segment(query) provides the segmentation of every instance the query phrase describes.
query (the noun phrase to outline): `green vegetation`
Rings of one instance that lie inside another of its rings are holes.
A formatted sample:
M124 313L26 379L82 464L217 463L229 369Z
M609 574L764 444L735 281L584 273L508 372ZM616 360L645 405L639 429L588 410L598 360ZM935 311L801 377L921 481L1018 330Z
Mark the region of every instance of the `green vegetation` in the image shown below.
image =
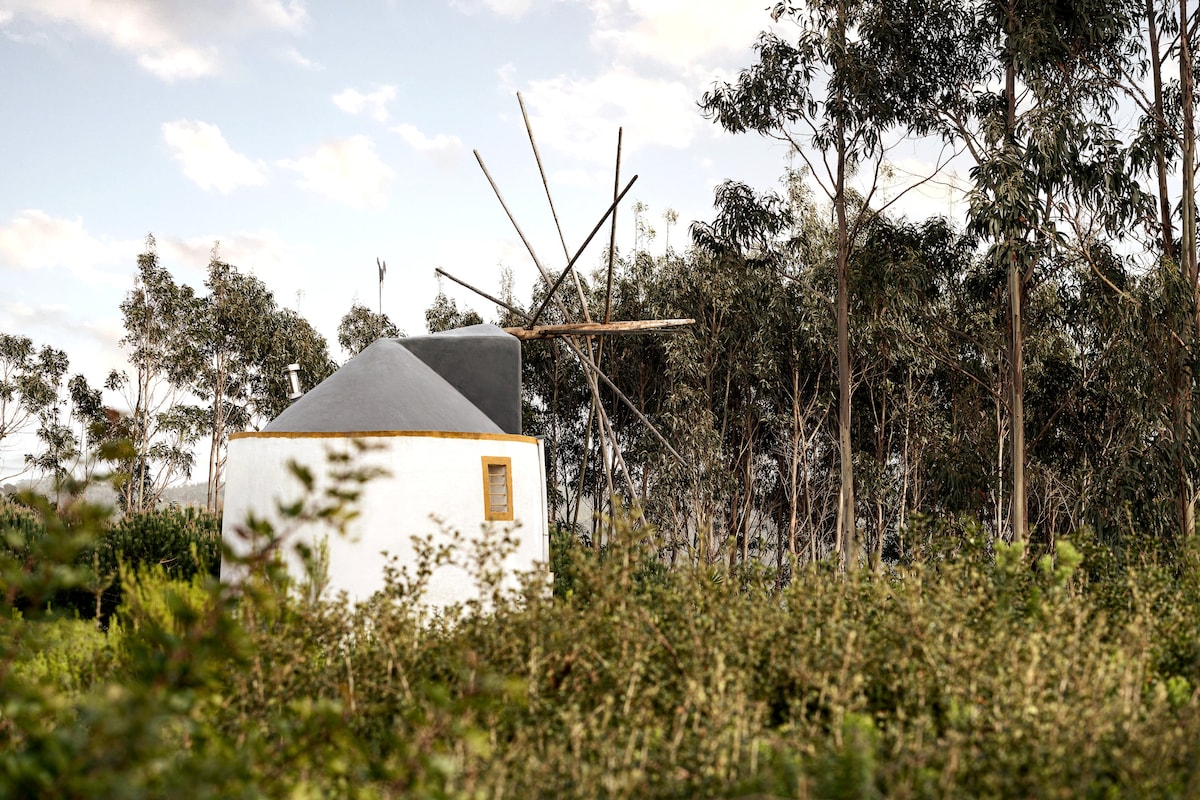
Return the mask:
M6 635L0 642L0 797L82 796L641 797L733 797L1190 796L1200 778L1194 744L1200 733L1200 555L1190 541L1171 565L1130 554L1123 568L1087 535L1059 542L1056 551L1035 560L968 524L959 536L912 531L939 544L909 565L880 573L839 574L830 564L799 567L786 588L762 568L663 567L646 528L618 519L599 550L580 546L570 534L555 537L555 593L534 577L514 596L492 590L486 558L474 568L486 597L431 618L419 607L420 570L393 570L386 590L361 606L303 599L272 566L283 540L272 534L243 564L252 577L242 586L222 585L205 572L174 579L159 565L122 569L123 601L106 634L31 601L19 612L11 601L87 586L91 576L78 565L92 535L103 535L102 518L79 506L67 526L46 506L39 536L15 514L2 523L9 547L0 557ZM309 502L295 516L314 520L326 511Z
M690 248L652 255L648 207L634 204L635 246L546 303L547 325L608 309L616 320L695 318L686 334L586 342L615 384L673 444L667 449L635 414L591 385L563 341L532 342L522 351L526 431L545 437L555 580L502 597L489 570L502 539L465 555L487 599L428 617L419 601L424 564L388 565L388 589L358 607L291 586L277 565L288 534L248 520L259 547L236 561L246 581L219 584L215 517L154 513L165 485L191 473L197 442L208 442L208 507L216 508L228 436L276 415L288 400L283 366L297 361L308 387L334 369L325 340L255 278L212 256L203 296L174 280L149 240L121 309L131 373L113 372L104 388L128 394L126 415L69 369L65 353L0 333L0 445L36 426L40 450L25 465L55 480L56 500L0 512L0 797L914 797L1200 797L1200 555L1195 514L1199 491L1200 268L1197 264L1194 51L1200 8L1183 2L777 1L750 68L702 96L701 111L725 129L783 141L792 160L777 194L729 180L717 188L714 219L692 224ZM893 200L948 176L907 174L890 156L893 146L942 142L963 165L965 221L897 216ZM352 305L338 339L352 353L394 329L383 311ZM110 468L124 520L78 502L71 481ZM345 520L352 487L290 508L295 521ZM548 299L544 281L524 301L503 281L501 324L515 324ZM425 316L431 331L482 319L441 294ZM342 460L342 480L365 480Z
M87 535L77 542L70 536L66 546L76 546L68 560L60 557L63 551L52 551L51 563L68 564L85 577L53 593L17 594L8 599L16 608L27 610L33 601L84 619L98 619L103 626L122 600L121 567L134 570L155 567L162 570L164 577L187 581L200 574L218 575L220 563L220 516L196 509L163 510L109 520L96 508L90 512L96 519L86 525L69 514L49 516L49 525L37 509L47 512L46 500L32 497L32 507L0 497L0 558L9 558L35 572L48 546L70 531L82 528Z

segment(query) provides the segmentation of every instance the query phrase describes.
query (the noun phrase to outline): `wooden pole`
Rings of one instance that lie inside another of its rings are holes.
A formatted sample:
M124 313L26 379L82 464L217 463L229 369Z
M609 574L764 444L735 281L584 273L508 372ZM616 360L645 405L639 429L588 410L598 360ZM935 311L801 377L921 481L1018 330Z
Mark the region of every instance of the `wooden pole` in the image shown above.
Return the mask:
M620 194L613 202L602 217L596 224L582 245L557 279L539 308L535 312L527 327L533 327L542 313L567 273L571 272L575 264L609 216L615 211L620 202L632 187L639 176L635 175Z
M494 193L522 242L525 246L536 266L545 280L549 281L548 273L507 205L496 183L490 174L478 150L474 150L473 152L480 166Z
M564 270L554 282L542 304L534 314L527 327L533 326L550 301L561 282L572 269L596 233L624 196L632 187L639 176L635 175L618 198L608 209ZM473 152L493 191L517 233L543 277L549 285L549 274L542 263L513 215L477 149Z
M543 302L530 320L527 316L527 327L533 328L538 318L550 301L554 300L565 318L569 316L568 311L563 303L556 296L557 290L565 276L572 271L575 262L580 256L611 211L612 207L600 220L574 258L570 260L563 271L552 285L547 271L540 261L527 238L524 234L504 199L496 183L490 174L479 152L474 150L475 157L494 192L530 255L543 279L548 285L547 294ZM598 406L598 414L605 414L600 404L599 390L594 380L588 380L593 402ZM596 366L588 344L586 359L578 348L573 348L578 358L595 370ZM606 477L611 485L611 476L608 472L607 461L605 461Z
M680 328L694 323L695 319L671 319L667 320L639 320L604 323L595 322L587 323L574 323L539 326L533 328L519 327L504 327L506 332L524 341L541 340L567 336L588 335L628 335L652 332L671 333L681 332Z
M565 258L569 260L570 255L552 197L543 165L521 93L517 91L517 97L530 143L535 159L563 250ZM592 322L586 299L577 273L572 272L572 277L585 321Z
M617 215L615 205L619 200L618 190L619 186L623 131L619 126L614 176L614 209L612 215L608 257L607 282L604 321L607 325L610 321L615 252L615 243L617 224Z

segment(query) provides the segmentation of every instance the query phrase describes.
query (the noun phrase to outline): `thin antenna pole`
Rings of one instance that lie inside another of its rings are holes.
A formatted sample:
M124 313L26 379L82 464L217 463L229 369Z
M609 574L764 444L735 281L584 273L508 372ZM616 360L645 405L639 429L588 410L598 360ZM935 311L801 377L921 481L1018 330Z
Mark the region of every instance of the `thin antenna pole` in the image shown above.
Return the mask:
M623 133L623 128L619 127L616 158L614 172L614 205L611 220L610 238L607 263L607 277L604 310L605 325L610 321L615 252L615 242L617 223L617 214L618 192L620 184L620 169ZM594 361L597 367L601 367L604 351L605 337L601 336L598 341ZM601 414L600 424L601 442L604 435L611 436L617 452L615 434L611 431L611 421L605 434L605 414ZM600 399L598 392L592 398L593 404L600 406ZM609 482L611 494L611 477ZM637 492L631 492L631 496Z

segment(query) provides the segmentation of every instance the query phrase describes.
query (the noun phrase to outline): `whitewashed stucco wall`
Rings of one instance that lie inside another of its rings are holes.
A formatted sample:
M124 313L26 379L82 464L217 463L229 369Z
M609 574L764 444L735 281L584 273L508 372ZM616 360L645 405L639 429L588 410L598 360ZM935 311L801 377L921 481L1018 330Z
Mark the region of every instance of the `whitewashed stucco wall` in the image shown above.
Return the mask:
M389 474L367 482L357 506L361 514L349 524L348 537L329 535L328 593L347 592L353 600L363 601L384 586L384 551L399 558L399 564L414 564L412 537L433 534L435 543L449 541L447 531L460 531L466 548L480 537L483 525L513 531L518 545L504 563L507 585L516 585L515 574L545 568L549 558L544 467L540 442L532 437L495 434L406 433L360 435L293 433L240 435L229 442L223 529L225 541L241 552L247 544L233 532L251 512L283 529L285 525L277 510L279 503L300 499L303 489L287 468L290 460L306 466L318 477L318 491L325 483L328 452L354 452L352 437L369 444L372 448L360 457L363 465L379 466ZM482 457L511 458L513 522L485 522ZM446 565L432 574L425 600L433 608L464 601L477 594L474 580L458 566ZM327 528L297 530L296 535L311 541L329 533ZM303 573L294 558L288 567L297 577ZM222 578L228 581L235 573L223 567Z

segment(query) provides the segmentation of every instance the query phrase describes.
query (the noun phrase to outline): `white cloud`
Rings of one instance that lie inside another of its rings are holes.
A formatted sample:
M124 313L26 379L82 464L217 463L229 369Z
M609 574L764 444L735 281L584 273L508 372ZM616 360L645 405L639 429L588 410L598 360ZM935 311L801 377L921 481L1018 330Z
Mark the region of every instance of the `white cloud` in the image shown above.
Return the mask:
M732 2L728 0L576 0L576 4L584 6L591 15L591 43L596 50L612 57L616 63L627 63L632 59L641 59L667 64L689 74L705 74L709 65L702 62L731 55L749 55L750 48L761 31L784 27L771 21L766 2ZM468 14L483 9L500 16L518 18L525 15L538 5L548 5L562 0L451 0L451 5Z
M481 8L502 16L515 17L520 17L527 13L539 0L451 0L451 5L461 11L468 13L473 13Z
M591 188L610 186L612 181L612 175L602 170L590 170L577 168L555 171L550 177L552 182L557 185L572 186Z
M18 329L27 335L31 333L40 334L30 337L66 349L72 363L71 373L84 367L94 375L102 375L110 368L124 366L124 358L118 343L126 334L121 317L93 317L81 316L89 311L61 303L40 303L35 306L20 302L5 304L0 310L0 317L5 323L0 329ZM80 347L108 352L102 365L95 364L95 357L80 359L77 352Z
M637 135L625 137L623 148L627 153L646 146L686 148L704 123L697 113L693 92L681 82L644 78L625 68L617 68L594 78L576 79L562 76L546 80L533 81L523 93L538 140L558 150L590 161L610 163L615 153L615 128L623 126Z
M138 243L102 241L86 231L82 221L52 217L42 210L30 209L21 212L0 228L0 266L22 270L65 269L89 284L103 284L122 287L127 283L126 268L138 251ZM121 265L120 271L107 271L102 268Z
M268 172L266 164L260 160L253 160L231 148L216 125L199 121L180 120L162 124L162 131L165 142L181 165L184 175L206 191L216 191L225 195L242 186L256 186L265 184Z
M771 26L772 22L763 3L732 3L727 0L592 0L596 24L593 34L593 44L602 51L615 53L619 58L639 57L658 61L689 71L701 61L717 56L747 52L759 33Z
M273 230L265 229L257 232L238 231L229 234L186 237L162 237L157 240L159 253L166 264L180 264L196 277L205 275L215 243L221 260L259 277L273 290L285 290L299 256L298 249ZM193 282L198 288L201 279Z
M310 59L302 54L298 49L292 46L288 46L279 51L280 57L285 61L301 68L312 71L319 71L323 69L323 65Z
M412 124L405 123L390 129L400 135L408 145L419 152L429 155L439 166L448 167L455 163L463 150L463 145L461 140L458 136L445 134L438 134L432 137L427 136Z
M323 195L337 202L357 207L381 207L385 206L395 172L379 158L370 138L361 135L350 138L325 142L314 151L296 160L280 160L277 165L301 174L300 187Z
M8 15L8 21L19 16L37 25L79 30L133 56L144 69L167 81L200 77L218 72L221 63L220 50L213 42L251 31L268 30L294 34L302 29L308 18L303 4L295 0L216 0L206 3L200 13L192 3L173 0L109 0L103 3L92 0L6 0L0 15Z
M219 60L216 48L177 47L140 55L137 60L140 66L166 81L198 78L217 72Z
M0 9L0 26L4 25L11 21L14 17L14 12L2 9Z
M364 94L352 88L348 88L332 97L333 101L341 110L351 114L357 114L365 112L378 121L383 122L388 119L387 103L395 99L396 93L396 87L392 85L381 85L373 92Z
M483 4L494 13L507 16L523 16L534 4L534 0L483 0Z

